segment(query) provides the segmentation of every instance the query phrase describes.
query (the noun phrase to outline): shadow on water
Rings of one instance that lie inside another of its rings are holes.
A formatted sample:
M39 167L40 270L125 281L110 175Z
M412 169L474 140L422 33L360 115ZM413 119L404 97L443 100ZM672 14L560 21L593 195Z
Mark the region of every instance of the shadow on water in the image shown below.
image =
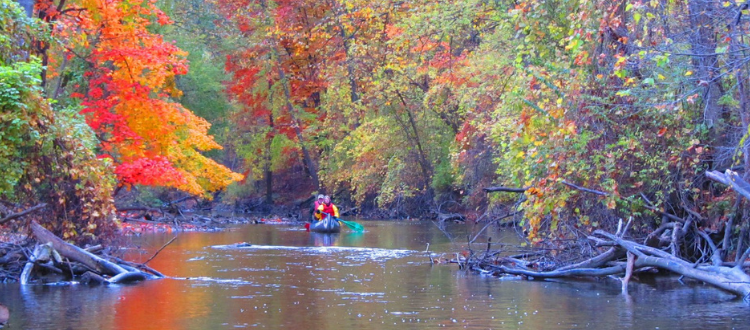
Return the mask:
M367 229L364 233L319 234L306 232L303 228L272 225L249 225L212 233L184 233L149 264L173 278L126 286L20 286L16 284L0 284L0 303L10 309L10 326L14 329L224 329L247 328L285 329L432 329L438 327L461 329L564 329L579 328L602 329L706 329L742 327L750 323L750 314L744 304L721 292L695 283L674 286L674 279L644 279L644 283L632 283L629 297L620 295L618 280L567 282L510 281L458 271L456 265L432 265L426 253L452 253L462 248L461 243L450 241L433 223L413 222L362 222ZM154 234L136 238L133 242L146 250L132 253L127 258L137 261L146 259L173 236ZM497 241L507 242L512 238L504 232L489 231ZM465 237L464 228L455 227L455 237ZM424 252L427 242L431 245L429 252Z

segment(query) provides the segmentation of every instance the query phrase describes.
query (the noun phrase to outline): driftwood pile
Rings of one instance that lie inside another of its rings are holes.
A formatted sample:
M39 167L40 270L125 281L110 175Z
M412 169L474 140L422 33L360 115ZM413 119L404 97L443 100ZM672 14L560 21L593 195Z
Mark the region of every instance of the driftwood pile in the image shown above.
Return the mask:
M144 264L131 263L115 257L103 255L104 250L100 245L84 249L65 242L35 222L31 222L33 237L27 244L19 244L3 243L0 247L0 279L7 281L17 279L21 284L46 283L53 283L75 281L86 284L121 284L165 277L160 273Z
M493 250L491 241L487 242L486 250L479 251L471 250L468 257L462 260L457 258L460 267L498 276L513 275L532 280L558 278L618 276L622 282L622 293L626 294L633 274L641 271L671 273L702 282L734 294L750 303L750 275L748 275L750 251L747 242L750 238L748 230L743 230L736 236L733 223L739 219L730 218L720 231L708 232L697 224L704 219L696 212L686 209L688 217L681 218L657 209L643 196L648 208L661 215L664 220L661 226L645 237L636 239L628 236L629 221L624 226L621 220L615 233L598 230L576 242L567 250L574 250L570 254L581 255L584 250L589 252L590 257L571 263L560 262L546 250L509 256L507 251ZM729 170L724 173L710 171L705 174L709 179L728 185L740 195L750 201L750 185L737 174ZM484 190L491 192L500 191L518 193L524 192L527 188L490 187ZM572 188L606 197L606 193L561 182ZM690 251L692 255L686 256L684 251Z
M644 245L625 238L629 223L623 228L622 223L617 232L613 234L598 230L588 237L596 247L605 248L594 257L572 264L557 267L555 263L546 262L547 258L544 253L530 253L522 255L503 257L500 251L486 251L479 253L472 253L471 257L466 259L462 266L483 273L490 273L497 276L508 275L517 275L530 280L541 280L555 278L621 276L623 294L627 293L628 283L635 272L644 271L663 270L706 283L746 299L750 298L750 277L743 268L750 265L742 262L724 262L719 258L712 258L711 263L700 263L690 262L661 249ZM713 245L715 256L721 255ZM737 259L746 258L748 254L744 254ZM745 253L750 252L749 248Z

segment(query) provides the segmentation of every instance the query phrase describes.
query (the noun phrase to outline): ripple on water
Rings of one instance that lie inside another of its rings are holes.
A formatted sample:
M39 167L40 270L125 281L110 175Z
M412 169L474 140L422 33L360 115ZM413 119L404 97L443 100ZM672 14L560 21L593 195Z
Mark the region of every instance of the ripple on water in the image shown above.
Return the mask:
M178 280L196 281L195 286L208 285L215 283L224 284L241 285L262 286L252 282L239 279L227 279L208 277L188 277L186 278L172 278Z
M333 254L331 253L345 254L344 258L355 262L351 263L341 264L347 266L360 266L363 261L383 261L393 259L402 258L418 252L414 250L390 249L372 248L327 246L329 247L305 247L287 246L265 245L257 245L245 243L237 243L239 244L221 245L217 245L211 246L211 248L223 250L289 250L296 251L308 255Z
M340 296L342 300L346 300L364 302L385 302L384 297L386 293L380 292L351 292L346 291L342 292L336 292L336 295Z

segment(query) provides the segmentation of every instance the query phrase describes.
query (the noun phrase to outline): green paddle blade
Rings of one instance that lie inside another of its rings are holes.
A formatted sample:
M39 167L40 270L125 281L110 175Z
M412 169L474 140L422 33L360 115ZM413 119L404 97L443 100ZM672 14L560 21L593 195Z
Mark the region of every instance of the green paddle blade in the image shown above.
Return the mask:
M350 228L351 229L357 232L362 232L364 231L364 227L361 225L355 222L351 221L346 221L339 218L337 218L338 221L344 224Z

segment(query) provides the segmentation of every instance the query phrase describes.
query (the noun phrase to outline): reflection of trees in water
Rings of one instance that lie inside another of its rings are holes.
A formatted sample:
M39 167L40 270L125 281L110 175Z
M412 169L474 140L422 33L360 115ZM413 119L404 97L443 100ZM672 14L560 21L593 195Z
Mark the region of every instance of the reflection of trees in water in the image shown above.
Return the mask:
M6 287L7 290L0 290L0 296L8 300L8 306L11 311L11 318L7 326L12 329L110 329L114 327L116 322L111 315L118 298L118 293L116 289L104 290L100 287L78 286L56 286L22 285L17 287L13 286Z

